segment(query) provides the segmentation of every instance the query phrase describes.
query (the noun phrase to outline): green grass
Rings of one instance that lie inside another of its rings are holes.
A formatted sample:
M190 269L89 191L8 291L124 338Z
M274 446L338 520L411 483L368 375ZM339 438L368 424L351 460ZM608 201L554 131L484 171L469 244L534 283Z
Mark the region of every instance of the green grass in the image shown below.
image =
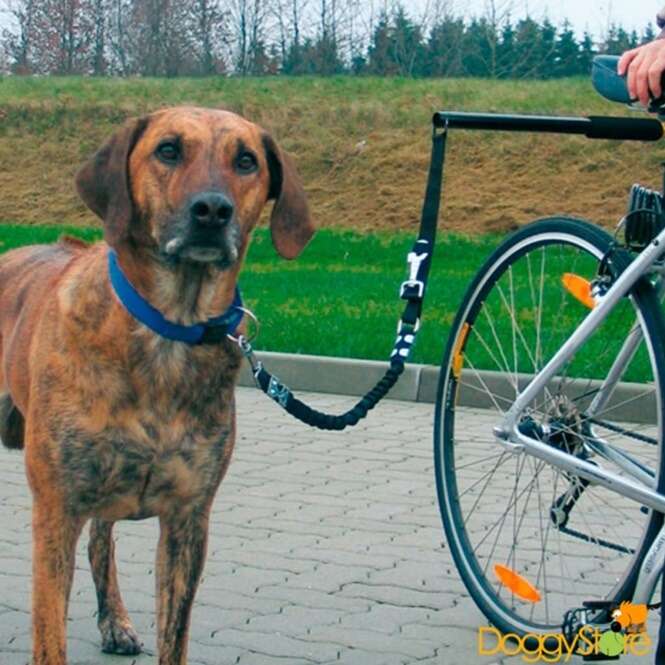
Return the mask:
M413 122L428 122L427 111L441 110L443 105L460 109L483 109L490 111L510 107L519 112L541 112L544 108L555 112L576 106L590 111L606 109L608 104L599 97L589 96L590 84L585 77L552 81L500 81L477 79L416 79L393 77L297 77L231 78L219 77L186 79L59 77L0 77L0 103L10 110L9 121L30 117L40 110L45 117L49 110L60 125L60 109L105 109L111 118L130 111L152 109L160 105L192 103L211 106L223 105L240 112L271 109L279 113L283 106L293 107L298 101L310 104L301 108L300 117L310 116L314 112L322 126L349 117L338 110L350 106L355 110L353 120L381 118L381 123L396 127L412 126ZM413 107L422 107L422 118L413 119Z
M413 235L404 233L361 234L348 231L321 230L299 258L291 263L281 259L273 249L267 229L257 229L240 281L244 297L261 322L261 334L255 346L264 350L386 360L395 338L396 322L404 307L398 297L399 285L406 275L405 257L413 242ZM498 242L498 237L487 236L472 239L457 235L443 234L438 242L425 309L425 315L414 358L416 362L439 364L451 323L469 281L486 256ZM28 227L16 225L0 225L0 252L31 243L53 242L64 232L89 240L101 238L100 230L65 227Z
M59 226L28 226L13 224L0 224L0 253L23 246L33 244L53 243L61 236L67 234L72 235L88 242L93 242L101 239L102 235L101 229L76 227L67 225Z

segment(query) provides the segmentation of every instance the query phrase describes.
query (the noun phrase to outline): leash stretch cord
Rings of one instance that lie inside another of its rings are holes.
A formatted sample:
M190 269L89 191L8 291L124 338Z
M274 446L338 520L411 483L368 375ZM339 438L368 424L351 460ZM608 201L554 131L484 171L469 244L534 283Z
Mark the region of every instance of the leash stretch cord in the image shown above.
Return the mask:
M266 370L262 363L256 359L249 341L243 336L234 339L249 362L258 387L290 414L304 423L323 430L341 430L355 425L384 398L403 373L419 328L423 302L434 249L441 195L447 130L439 131L434 128L433 141L429 173L418 238L407 257L410 278L401 284L400 297L408 302L397 326L398 333L390 358L390 367L382 378L352 409L340 415L327 414L313 409L295 397L291 390Z

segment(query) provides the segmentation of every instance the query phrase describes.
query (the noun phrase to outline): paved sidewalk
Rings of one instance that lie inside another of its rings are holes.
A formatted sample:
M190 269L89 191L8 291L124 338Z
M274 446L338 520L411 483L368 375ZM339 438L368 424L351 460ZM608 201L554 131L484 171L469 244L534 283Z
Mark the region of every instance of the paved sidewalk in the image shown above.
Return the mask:
M432 468L433 405L386 401L362 424L348 433L320 433L290 419L255 389L238 389L239 436L235 458L215 502L207 564L193 613L189 665L298 665L303 664L388 665L405 663L467 665L497 661L477 655L476 628L487 623L465 593L446 547L437 508ZM129 611L146 648L140 658L102 656L95 621L96 603L86 555L87 537L81 539L71 603L68 639L69 665L155 665L155 646L153 561L157 535L156 521L124 522L116 526L120 581ZM0 454L0 589L0 665L23 665L29 661L30 503L20 454L2 450ZM325 395L307 395L318 408L341 411L354 399Z

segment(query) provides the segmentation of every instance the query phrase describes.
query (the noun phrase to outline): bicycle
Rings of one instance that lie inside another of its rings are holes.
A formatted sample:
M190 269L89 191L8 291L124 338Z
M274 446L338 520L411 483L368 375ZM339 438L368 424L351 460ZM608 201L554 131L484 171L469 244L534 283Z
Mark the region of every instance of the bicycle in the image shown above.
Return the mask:
M635 185L628 210L614 236L584 220L560 217L531 222L506 239L484 263L469 287L454 322L443 357L436 404L434 451L438 501L449 548L466 588L487 619L502 632L522 636L569 635L582 625L611 626L614 609L623 601L646 604L652 600L665 563L665 457L662 453L665 404L665 323L661 303L665 296L665 206L663 194ZM493 130L544 131L597 136L584 119L452 113L435 114L435 124L445 133L454 128ZM629 101L625 82L616 75L616 59L598 58L594 64L594 82L600 94L615 101ZM657 120L633 120L626 123L652 123L653 136L616 132L615 138L661 138ZM515 578L521 590L501 575L502 570Z

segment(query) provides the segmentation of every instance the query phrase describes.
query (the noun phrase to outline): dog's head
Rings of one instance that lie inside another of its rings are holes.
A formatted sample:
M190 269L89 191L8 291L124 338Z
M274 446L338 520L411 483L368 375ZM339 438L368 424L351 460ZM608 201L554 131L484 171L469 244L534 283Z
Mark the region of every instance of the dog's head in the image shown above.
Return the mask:
M222 269L232 266L242 257L251 233L266 202L272 199L271 233L275 247L286 259L297 256L313 235L314 229L302 184L289 156L281 150L269 134L256 125L231 112L191 107L176 107L129 121L81 168L76 179L78 192L88 207L103 220L106 241L115 248L127 242L153 247L165 261L183 261L214 265Z

